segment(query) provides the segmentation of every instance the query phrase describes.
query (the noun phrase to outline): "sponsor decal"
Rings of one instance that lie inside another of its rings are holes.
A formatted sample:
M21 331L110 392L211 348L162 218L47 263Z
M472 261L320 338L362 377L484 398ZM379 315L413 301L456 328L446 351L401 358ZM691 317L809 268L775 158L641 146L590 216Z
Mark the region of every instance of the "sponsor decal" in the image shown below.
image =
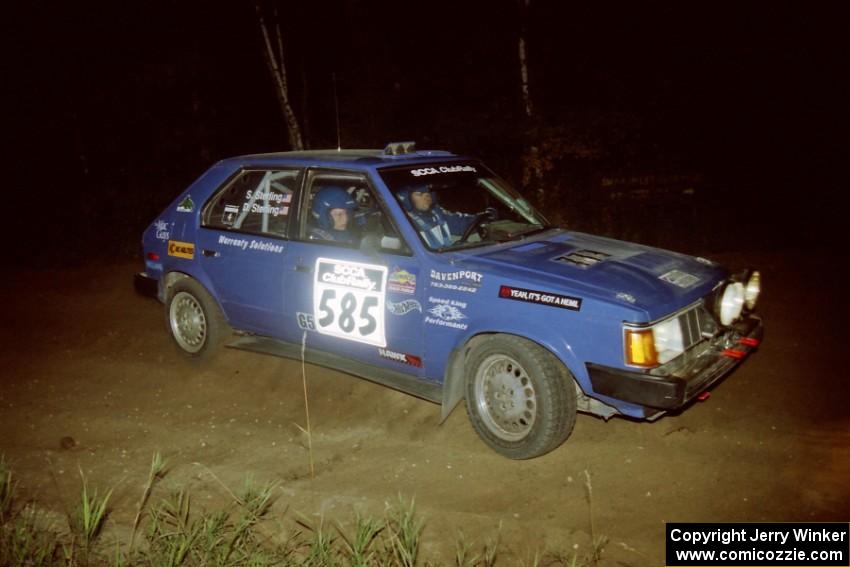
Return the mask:
M467 318L466 314L462 311L467 308L466 302L439 298L429 297L428 301L435 305L427 310L430 316L426 315L424 319L426 323L461 330L466 330L469 324L460 322Z
M149 260L145 260L145 264L146 268L152 271L162 271L163 267L162 263Z
M387 309L394 315L404 315L412 311L417 311L422 312L422 307L419 301L413 299L395 302L387 301Z
M226 204L225 205L221 220L222 224L229 226L233 225L239 212L239 208L238 205Z
M317 280L323 283L364 290L379 292L383 292L383 283L386 278L386 268L381 266L373 266L352 262L319 259L316 270Z
M620 300L626 301L626 302L634 304L636 300L634 296L628 293L624 292L620 292L616 294L616 298Z
M315 322L313 315L309 313L297 312L296 315L298 327L303 330L308 330L313 331L316 329Z
M164 220L158 220L154 222L155 230L155 235L156 239L164 241L168 241L171 235L170 232L169 223Z
M498 295L500 298L526 302L565 309L579 311L581 307L582 299L553 293L516 287L501 284Z
M476 293L483 279L483 275L477 272L466 270L462 270L451 272L443 272L435 270L430 270L430 283L432 287L437 288L472 293Z
M384 348L379 348L378 351L379 355L383 358L397 362L420 368L422 367L422 361L420 357L404 353L394 351Z
M388 290L399 293L414 294L416 287L416 275L398 267L394 267L388 278Z
M333 336L343 339L370 344L380 347L386 347L385 326L387 267L379 265L373 265L334 259L317 258L313 283L313 317L317 331L322 334Z
M193 212L195 205L190 195L187 195L177 206L176 210L179 212L185 212L189 213Z
M194 251L195 247L194 243L190 243L170 240L168 243L168 255L191 260L194 258Z
M659 279L667 282L682 288L688 288L700 281L698 277L679 270L672 270L660 276Z
M468 165L455 165L453 166L441 166L436 168L432 167L413 169L409 172L415 177L450 173L467 172L475 172L477 171L475 167Z
M244 251L247 250L253 250L277 253L282 253L284 249L283 245L261 241L255 239L237 238L229 237L225 235L219 235L218 242L220 244L236 247Z

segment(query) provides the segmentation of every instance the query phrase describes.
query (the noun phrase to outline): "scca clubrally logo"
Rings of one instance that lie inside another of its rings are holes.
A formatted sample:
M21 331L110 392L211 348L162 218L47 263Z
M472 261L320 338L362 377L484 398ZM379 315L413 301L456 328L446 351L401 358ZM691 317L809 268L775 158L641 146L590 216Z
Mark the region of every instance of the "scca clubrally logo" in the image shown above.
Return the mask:
M169 240L168 245L168 255L188 259L193 259L194 255L194 244L185 242L175 241Z

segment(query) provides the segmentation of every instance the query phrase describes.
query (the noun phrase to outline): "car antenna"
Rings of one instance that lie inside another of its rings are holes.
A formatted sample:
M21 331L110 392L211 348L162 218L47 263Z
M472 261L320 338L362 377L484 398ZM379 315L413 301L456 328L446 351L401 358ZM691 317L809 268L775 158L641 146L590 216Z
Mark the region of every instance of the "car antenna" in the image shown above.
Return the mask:
M338 144L337 150L341 152L341 135L340 130L339 107L337 89L336 75L335 72L332 72L333 89L336 121L337 138Z

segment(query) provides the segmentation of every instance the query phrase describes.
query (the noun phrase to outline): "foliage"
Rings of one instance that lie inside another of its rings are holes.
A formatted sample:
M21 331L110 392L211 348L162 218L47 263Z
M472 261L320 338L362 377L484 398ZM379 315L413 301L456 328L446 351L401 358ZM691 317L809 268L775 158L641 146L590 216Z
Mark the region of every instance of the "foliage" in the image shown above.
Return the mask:
M68 516L70 531L65 531L48 520L46 514L30 503L16 510L11 472L0 455L0 494L3 514L0 518L0 565L36 567L106 565L118 567L155 566L230 566L263 567L267 566L364 567L435 565L420 558L425 521L417 515L414 499L407 501L400 496L396 505L388 508L383 518L357 516L352 529L346 530L336 522L328 524L322 516L316 523L301 515L295 522L295 529L285 531L272 513L279 487L276 482L258 483L249 477L239 493L227 491L235 504L224 509L208 511L196 509L189 493L184 489L172 491L151 506L151 498L167 471L166 463L159 453L154 453L129 540L125 542L104 538L112 488L101 495L97 489L91 490L84 474L76 508ZM491 567L497 564L499 549L498 535L478 548L460 535L456 543L453 564L459 567ZM586 555L536 550L524 565L597 565L607 539L593 535L593 549ZM145 536L135 545L137 531ZM589 505L591 496L588 476Z

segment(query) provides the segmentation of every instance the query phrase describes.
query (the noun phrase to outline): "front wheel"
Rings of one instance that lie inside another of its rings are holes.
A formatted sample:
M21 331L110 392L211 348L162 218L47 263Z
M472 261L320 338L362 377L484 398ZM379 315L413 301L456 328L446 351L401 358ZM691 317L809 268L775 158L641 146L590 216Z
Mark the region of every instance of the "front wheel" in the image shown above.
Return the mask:
M528 459L547 453L562 444L571 433L576 419L576 396L572 376L563 364L548 351L531 341L513 335L493 335L485 338L475 345L467 358L465 370L467 410L474 428L482 439L497 452L512 459Z
M166 322L171 336L179 352L193 358L208 358L215 353L230 335L230 328L213 297L195 280L185 278L177 282L170 288L166 303Z

